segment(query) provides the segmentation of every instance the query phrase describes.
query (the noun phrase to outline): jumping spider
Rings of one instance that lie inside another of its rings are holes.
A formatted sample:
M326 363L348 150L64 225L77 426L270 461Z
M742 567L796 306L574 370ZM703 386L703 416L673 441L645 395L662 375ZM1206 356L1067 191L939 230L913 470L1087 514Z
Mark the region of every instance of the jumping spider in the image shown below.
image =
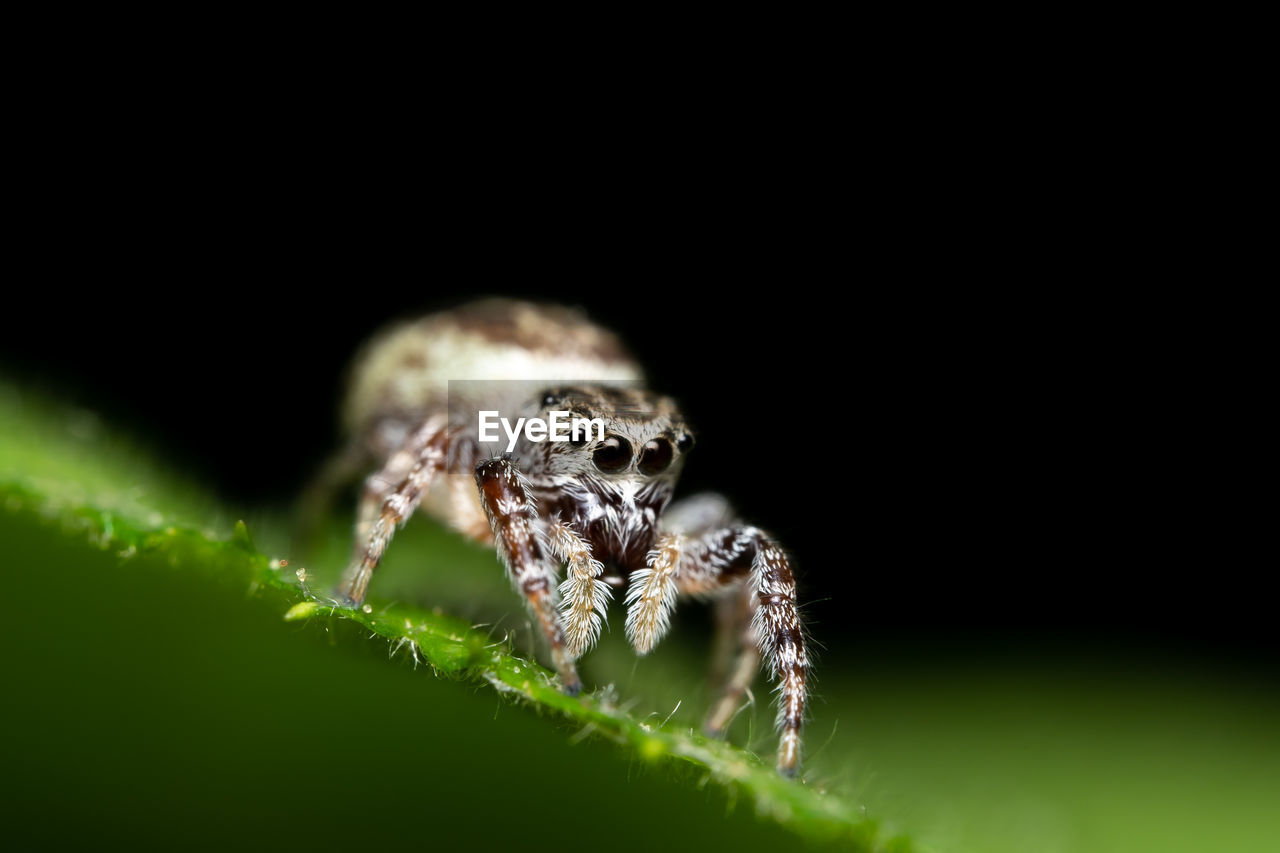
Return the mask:
M581 685L574 661L596 643L613 589L625 590L626 634L639 655L649 652L664 634L679 595L715 599L724 689L704 724L709 734L723 732L764 658L778 688L779 772L793 776L798 770L808 664L791 568L784 551L761 530L737 521L723 497L703 494L668 505L693 437L673 400L642 389L640 370L613 335L572 310L490 299L401 325L374 339L358 361L345 411L345 426L354 438L337 469L367 468L376 459L382 467L366 479L359 503L352 560L338 592L345 604L361 606L372 576L394 533L420 507L468 536L494 546L546 638L565 693L578 694ZM542 418L557 410L604 420L604 434L567 441L531 441L526 434L509 453L480 442L474 415L479 409Z

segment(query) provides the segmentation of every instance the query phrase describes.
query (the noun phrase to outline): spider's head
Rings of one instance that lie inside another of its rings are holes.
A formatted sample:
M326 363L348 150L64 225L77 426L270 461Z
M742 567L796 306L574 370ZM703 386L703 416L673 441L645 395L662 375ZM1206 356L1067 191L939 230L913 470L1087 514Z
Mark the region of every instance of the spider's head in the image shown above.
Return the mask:
M547 390L541 397L540 404L544 412L569 411L575 421L590 421L590 427L580 429L566 442L547 442L551 472L615 480L674 483L682 466L684 456L693 446L692 432L672 399L646 390L612 385L581 385Z

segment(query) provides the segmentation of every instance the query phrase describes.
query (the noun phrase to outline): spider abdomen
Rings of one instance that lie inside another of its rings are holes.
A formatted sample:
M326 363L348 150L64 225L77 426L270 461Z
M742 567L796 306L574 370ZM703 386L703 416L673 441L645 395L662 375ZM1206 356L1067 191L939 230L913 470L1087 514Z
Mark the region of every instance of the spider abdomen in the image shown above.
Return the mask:
M562 382L571 379L639 381L643 373L613 333L593 323L577 310L492 298L397 325L379 334L364 348L355 365L343 413L344 427L357 436L388 420L413 422L429 411L446 407L450 380L490 380Z

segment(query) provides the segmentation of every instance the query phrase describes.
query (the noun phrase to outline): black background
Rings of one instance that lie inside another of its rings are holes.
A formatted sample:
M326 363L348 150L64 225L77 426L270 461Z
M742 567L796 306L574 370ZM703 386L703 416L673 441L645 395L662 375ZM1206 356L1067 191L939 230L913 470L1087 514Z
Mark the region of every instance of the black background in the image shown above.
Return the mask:
M1180 654L1274 660L1266 600L1248 592L1248 567L1206 541L1201 503L1188 504L1180 465L1171 460L1162 393L1178 368L1177 352L1155 358L1134 306L1111 289L1086 289L1034 227L992 235L983 226L901 219L907 207L876 217L845 215L838 206L777 211L729 198L713 209L633 211L623 223L607 209L494 211L482 200L454 215L422 214L412 204L345 206L314 192L249 203L226 193L203 208L153 190L144 206L108 204L59 214L60 238L39 245L40 262L9 281L1 355L6 373L105 414L240 509L289 503L338 438L336 415L344 372L357 346L384 323L484 295L508 295L577 305L622 336L649 371L652 385L680 399L700 436L679 493L715 489L730 496L746 518L772 531L794 555L813 632L827 647L889 646L1008 651L1153 646Z

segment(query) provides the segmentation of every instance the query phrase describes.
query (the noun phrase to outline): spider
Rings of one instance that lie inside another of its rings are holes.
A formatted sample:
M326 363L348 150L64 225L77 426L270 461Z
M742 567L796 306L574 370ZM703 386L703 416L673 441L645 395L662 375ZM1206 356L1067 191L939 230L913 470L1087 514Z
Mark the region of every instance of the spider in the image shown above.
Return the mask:
M763 660L777 684L778 772L794 776L798 771L809 665L790 563L782 548L759 528L738 521L725 498L710 493L670 502L694 436L673 400L643 388L641 370L613 334L571 309L492 298L396 326L373 338L357 361L343 417L352 440L337 469L364 470L380 460L380 467L365 479L358 507L352 558L337 593L343 603L358 608L393 535L419 508L495 549L545 637L563 692L575 696L582 687L574 662L597 642L614 589L624 590L626 636L639 655L650 652L668 629L671 613L681 595L714 600L721 693L703 724L709 735L724 732ZM575 433L570 440L534 440L528 430L508 447L481 442L475 413L486 409L511 418L548 418L554 411L603 422L603 433Z

